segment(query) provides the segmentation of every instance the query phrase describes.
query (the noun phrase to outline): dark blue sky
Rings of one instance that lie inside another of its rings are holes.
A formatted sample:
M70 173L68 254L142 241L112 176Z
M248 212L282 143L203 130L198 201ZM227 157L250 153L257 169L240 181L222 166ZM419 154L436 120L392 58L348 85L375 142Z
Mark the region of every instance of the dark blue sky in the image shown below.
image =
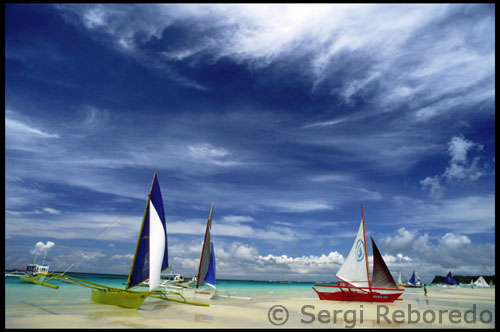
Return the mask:
M196 271L210 205L215 200L213 232L219 278L312 280L330 280L348 254L359 225L362 203L368 233L373 235L392 272L410 275L414 269L425 280L452 270L457 274L494 274L495 85L494 4L416 5L347 5L73 4L65 5L7 4L5 17L6 225L6 267L24 267L44 246L48 248L51 267L64 269L71 261L76 271L128 274L152 176L156 170L165 203L171 265L188 276Z

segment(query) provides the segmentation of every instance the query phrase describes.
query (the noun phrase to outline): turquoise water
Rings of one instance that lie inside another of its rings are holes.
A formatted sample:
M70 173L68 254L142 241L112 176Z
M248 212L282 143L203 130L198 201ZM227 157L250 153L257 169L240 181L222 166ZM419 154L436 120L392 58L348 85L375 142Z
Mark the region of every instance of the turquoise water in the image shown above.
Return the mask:
M290 282L286 284L281 282L236 280L217 280L217 291L229 291L231 298L220 297L209 301L211 307L189 306L148 298L138 310L134 310L95 303L90 300L92 289L51 279L51 283L60 285L57 290L25 282L16 277L5 277L5 322L7 328L78 328L85 327L90 328L125 327L129 328L202 327L273 327L269 321L269 310L277 305L286 306L291 312L290 327L305 327L300 321L302 305L311 305L330 310L337 309L354 308L348 303L329 301L320 301L312 288L315 283L309 282ZM449 311L457 309L463 312L472 309L472 305L477 305L477 312L488 310L493 313L493 321L487 324L479 324L478 327L495 327L494 319L495 307L494 290L486 289L451 289L429 286L427 298L422 289L412 288L406 289L403 296L404 301L391 304L392 310L406 310L409 305L423 312L428 309ZM72 277L117 288L124 288L128 276L79 273L67 273ZM368 315L370 311L374 304L364 304ZM250 297L251 301L244 299L235 299L235 297ZM433 327L447 327L434 324Z
M43 299L49 302L53 302L82 303L89 300L91 291L89 288L71 284L57 280L51 280L49 283L59 285L59 289L53 289L25 282L16 277L5 277L5 283L6 305L11 305L29 302L35 299ZM286 284L281 282L265 281L233 280L223 280L217 280L216 286L221 295L225 291L229 292L232 296L241 296L248 297L257 296L271 299L276 295L282 295L288 293L300 297L310 297L315 299L316 295L312 289L314 283L310 282L289 282ZM127 280L127 276L84 273L66 273L68 276L116 288L125 288L125 284ZM137 291L142 287L136 287Z

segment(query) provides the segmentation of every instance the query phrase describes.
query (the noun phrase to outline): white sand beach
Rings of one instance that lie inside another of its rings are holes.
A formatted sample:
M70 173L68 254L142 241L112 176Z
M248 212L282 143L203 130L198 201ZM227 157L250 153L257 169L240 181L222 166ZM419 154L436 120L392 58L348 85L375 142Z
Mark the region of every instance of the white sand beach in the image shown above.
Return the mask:
M278 292L255 294L250 300L220 298L210 301L210 307L193 306L148 298L139 310L135 310L94 303L87 299L72 300L67 298L62 302L44 299L28 299L12 306L6 303L5 328L248 328L252 327L259 328L287 327L300 328L321 327L372 328L451 328L455 327L488 328L495 328L495 296L494 289L428 287L427 298L421 289L406 289L402 300L392 304L351 302L319 301L311 289L310 297L307 292Z

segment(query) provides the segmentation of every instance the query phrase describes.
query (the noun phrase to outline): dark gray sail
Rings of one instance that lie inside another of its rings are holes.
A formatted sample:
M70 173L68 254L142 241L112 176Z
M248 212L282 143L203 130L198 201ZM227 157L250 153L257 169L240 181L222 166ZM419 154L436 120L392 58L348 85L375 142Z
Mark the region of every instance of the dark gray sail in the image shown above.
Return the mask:
M373 268L371 286L377 288L398 288L393 278L382 257L372 237L371 237L373 252Z
M207 223L206 231L203 245L202 252L200 259L200 263L197 276L197 282L196 287L200 287L205 284L205 279L209 270L211 259L212 250L211 249L211 226L214 203L213 201L212 204L209 216Z

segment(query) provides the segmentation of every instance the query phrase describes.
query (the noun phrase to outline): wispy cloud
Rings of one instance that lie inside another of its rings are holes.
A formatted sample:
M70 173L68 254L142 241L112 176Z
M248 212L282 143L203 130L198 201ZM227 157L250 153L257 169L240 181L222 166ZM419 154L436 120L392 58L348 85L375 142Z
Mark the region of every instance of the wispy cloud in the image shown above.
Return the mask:
M444 195L444 186L441 181L445 178L447 182L454 182L461 181L472 182L477 180L486 174L485 170L488 166L480 166L479 163L480 157L475 157L472 159L468 158L468 154L474 150L482 151L483 147L481 144L475 143L466 139L461 135L452 137L452 138L448 143L448 154L450 158L449 165L441 175L429 176L420 181L423 190L429 190L431 198L438 199Z
M402 228L394 235L385 237L380 240L381 244L386 251L394 255L404 253L410 256L411 261L398 263L388 261L389 267L396 271L399 270L407 271L416 270L418 274L423 275L430 279L434 276L435 271L440 271L443 276L449 269L453 269L454 273L459 274L459 273L472 274L472 271L487 271L491 274L493 270L489 267L494 256L494 244L473 244L469 237L465 235L457 233L449 232L432 241L428 233L422 234L415 230L409 230Z
M495 198L493 194L487 194L485 195L472 195L456 198L433 201L427 201L405 197L395 197L395 203L401 202L400 208L403 212L399 224L403 225L417 225L421 229L431 230L442 229L450 231L460 230L462 234L474 234L491 232L495 227ZM399 223L394 221L394 225Z

